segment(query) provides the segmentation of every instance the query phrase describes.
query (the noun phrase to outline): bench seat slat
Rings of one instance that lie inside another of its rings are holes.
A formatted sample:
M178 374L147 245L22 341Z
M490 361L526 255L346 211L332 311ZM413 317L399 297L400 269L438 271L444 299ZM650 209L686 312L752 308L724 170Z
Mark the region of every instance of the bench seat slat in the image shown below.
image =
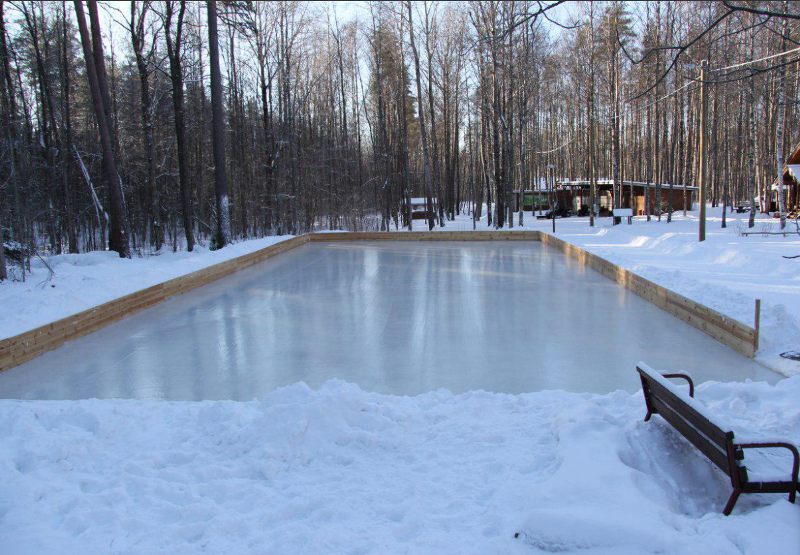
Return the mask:
M743 493L788 493L792 491L793 485L792 481L773 481L767 482L749 481L741 484L741 489Z
M651 401L659 414L694 445L698 449L705 455L718 467L729 476L730 472L727 455L718 448L702 434L668 406L659 397L653 396Z
M678 413L693 426L719 447L719 449L725 449L729 434L718 427L707 418L685 402L658 382L650 378L647 374L643 374L648 380L648 386L652 397L659 398L666 404L672 407L674 411Z

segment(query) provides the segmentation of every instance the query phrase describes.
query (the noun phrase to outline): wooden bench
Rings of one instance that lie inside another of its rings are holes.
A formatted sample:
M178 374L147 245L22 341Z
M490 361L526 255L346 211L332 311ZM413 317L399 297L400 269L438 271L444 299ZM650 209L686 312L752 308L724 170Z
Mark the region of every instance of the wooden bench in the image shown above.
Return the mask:
M694 384L688 375L681 373L658 373L641 361L636 367L640 376L647 409L646 422L655 414L659 414L708 458L715 465L730 477L733 492L723 511L726 516L730 514L740 494L745 493L788 493L790 502L794 503L798 486L798 469L800 465L800 457L796 445L783 441L735 441L733 431L716 421L701 404L694 399ZM748 470L744 463L744 451L753 448L780 448L789 450L794 455L791 476L787 470L785 475L763 476ZM688 397L666 378L677 378L685 380L690 385Z

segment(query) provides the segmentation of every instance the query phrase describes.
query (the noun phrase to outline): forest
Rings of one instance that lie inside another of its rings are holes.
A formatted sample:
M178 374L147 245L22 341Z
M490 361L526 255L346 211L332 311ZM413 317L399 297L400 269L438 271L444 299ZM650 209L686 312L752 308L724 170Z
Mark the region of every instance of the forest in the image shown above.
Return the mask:
M217 249L246 238L334 230L371 230L443 228L459 214L498 228L521 226L529 216L515 206L514 192L545 187L562 178L613 182L616 207L625 181L654 182L655 208L646 218L670 220L673 212L687 208L673 205L661 186L707 182L705 202L728 207L749 202L752 226L757 198L764 198L800 138L800 3L783 1L723 1L561 2L555 1L359 2L344 10L332 2L163 1L101 2L0 1L0 240L0 278L23 279L31 257L109 249L125 257L155 255L162 249L193 251L196 245ZM411 218L411 197L423 197L434 208L423 221ZM779 189L782 220L794 208Z

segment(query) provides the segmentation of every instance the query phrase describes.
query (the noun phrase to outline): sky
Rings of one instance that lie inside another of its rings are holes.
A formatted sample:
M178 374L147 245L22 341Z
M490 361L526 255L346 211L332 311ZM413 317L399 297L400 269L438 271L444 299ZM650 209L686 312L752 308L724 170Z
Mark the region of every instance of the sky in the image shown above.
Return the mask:
M338 16L340 24L369 15L368 1L312 1L311 4L323 9L333 9ZM99 2L101 7L100 16L104 29L108 29L108 25L114 20L120 22L129 18L130 14L130 0L107 0ZM565 4L554 8L549 14L552 19L566 24L574 12L574 7ZM119 32L113 31L116 44L116 36L124 36L124 28L120 27ZM558 34L558 28L551 25Z

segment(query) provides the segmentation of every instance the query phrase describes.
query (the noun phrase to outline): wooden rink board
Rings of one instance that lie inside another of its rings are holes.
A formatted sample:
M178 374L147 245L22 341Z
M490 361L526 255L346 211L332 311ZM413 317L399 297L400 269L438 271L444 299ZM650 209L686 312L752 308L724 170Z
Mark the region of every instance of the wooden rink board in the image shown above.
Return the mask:
M546 245L559 249L568 256L581 262L588 267L609 278L646 300L748 357L753 359L758 346L758 335L757 330L702 304L694 301L654 283L630 271L620 267L598 256L547 233L542 233L539 240Z
M228 260L147 288L7 339L0 340L0 372L19 365L58 347L69 341L77 339L131 315L158 304L170 298L214 281L241 269L251 266L276 255L306 243L310 240L306 234L290 239L251 253Z
M15 367L73 340L77 339L122 319L158 304L170 298L209 283L309 242L406 241L539 241L560 251L621 285L646 300L748 357L753 358L758 346L758 334L757 330L701 304L684 297L548 233L537 231L469 231L413 232L351 232L343 233L323 232L302 235L147 288L7 339L0 340L0 372Z

